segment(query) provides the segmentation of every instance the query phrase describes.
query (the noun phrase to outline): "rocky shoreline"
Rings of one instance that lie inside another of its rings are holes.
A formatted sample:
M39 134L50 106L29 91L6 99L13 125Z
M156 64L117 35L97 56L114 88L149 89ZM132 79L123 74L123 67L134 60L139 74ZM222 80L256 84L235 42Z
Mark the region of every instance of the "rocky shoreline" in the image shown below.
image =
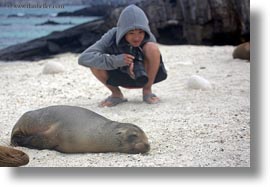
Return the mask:
M145 12L149 19L149 23L152 31L156 37L158 42L162 44L172 44L215 45L235 45L249 40L250 30L250 0L239 1L233 0L214 0L192 1L184 0L164 1L160 0L156 1L150 0L137 3ZM0 50L0 60L8 61L21 60L34 60L48 58L53 55L67 52L80 53L99 39L106 31L115 26L123 7L118 7L111 10L103 17L99 20L82 24L60 32L54 32L47 36L36 39Z

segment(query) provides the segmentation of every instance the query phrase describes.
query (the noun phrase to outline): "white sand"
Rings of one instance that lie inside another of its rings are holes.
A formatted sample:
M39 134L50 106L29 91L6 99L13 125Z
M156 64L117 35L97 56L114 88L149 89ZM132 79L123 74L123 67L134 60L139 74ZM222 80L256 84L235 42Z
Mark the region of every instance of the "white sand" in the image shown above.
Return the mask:
M98 103L110 94L93 76L88 69L77 64L78 55L70 54L59 55L54 58L30 63L21 62L5 63L0 63L0 144L9 146L11 131L15 123L24 112L35 109L52 105L64 104L84 107L94 111L112 120L133 123L141 127L147 133L151 146L150 153L143 155L132 155L119 153L81 154L65 154L54 151L44 150L36 150L20 147L16 147L27 153L30 158L29 167L201 167L250 167L250 64L245 61L232 59L233 46L214 47L196 46L160 46L160 47L169 76L167 80L154 86L153 91L161 98L162 102L155 105L150 105L142 102L141 90L122 90L129 102L110 108L97 108ZM202 76L212 84L212 89L203 91L187 89L187 81L193 75ZM65 73L55 74L42 74L43 65L50 61L57 61L66 67Z

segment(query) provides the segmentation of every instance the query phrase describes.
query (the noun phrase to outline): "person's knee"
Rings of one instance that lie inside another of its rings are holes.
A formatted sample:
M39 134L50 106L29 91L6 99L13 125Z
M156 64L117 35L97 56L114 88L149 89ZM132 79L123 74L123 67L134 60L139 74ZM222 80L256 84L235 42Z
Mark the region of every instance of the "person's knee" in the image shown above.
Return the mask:
M148 63L149 64L152 66L158 67L160 63L160 55L161 55L157 44L152 42L149 42L145 44L143 48L143 49L145 60L146 67Z
M93 67L90 67L90 70L95 74L101 74L105 73L105 70L98 69Z
M143 47L143 51L146 57L147 56L158 56L158 57L160 56L160 52L157 44L153 42L147 42Z
M107 80L108 78L108 74L106 70L103 70L91 67L90 69L94 76L96 77L103 82Z
M90 70L93 72L95 72L99 70L93 67L90 67Z

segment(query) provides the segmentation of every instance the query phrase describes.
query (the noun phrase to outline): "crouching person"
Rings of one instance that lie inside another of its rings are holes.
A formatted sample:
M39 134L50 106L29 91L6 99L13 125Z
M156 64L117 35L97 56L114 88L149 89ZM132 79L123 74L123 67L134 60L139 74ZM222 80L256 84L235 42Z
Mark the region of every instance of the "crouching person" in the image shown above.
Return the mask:
M149 104L154 104L160 101L159 97L152 92L152 85L166 79L167 75L158 46L155 38L151 32L148 24L148 20L144 12L138 7L134 5L130 5L124 9L120 15L117 26L111 29L103 35L101 39L84 51L79 58L79 64L84 66L90 68L94 76L110 90L112 94L100 103L100 106L105 107L105 106L110 107L128 101L123 95L119 87L130 88L138 88L142 89L142 95L143 101Z

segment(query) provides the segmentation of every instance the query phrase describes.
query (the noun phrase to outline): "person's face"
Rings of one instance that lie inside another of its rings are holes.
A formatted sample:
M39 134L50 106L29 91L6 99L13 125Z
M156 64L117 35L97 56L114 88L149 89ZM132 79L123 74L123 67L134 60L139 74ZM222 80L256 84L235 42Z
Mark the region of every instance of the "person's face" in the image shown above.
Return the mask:
M134 29L136 30L132 30L126 33L125 38L128 43L134 47L139 47L143 40L145 36L145 31L144 31L140 29Z

